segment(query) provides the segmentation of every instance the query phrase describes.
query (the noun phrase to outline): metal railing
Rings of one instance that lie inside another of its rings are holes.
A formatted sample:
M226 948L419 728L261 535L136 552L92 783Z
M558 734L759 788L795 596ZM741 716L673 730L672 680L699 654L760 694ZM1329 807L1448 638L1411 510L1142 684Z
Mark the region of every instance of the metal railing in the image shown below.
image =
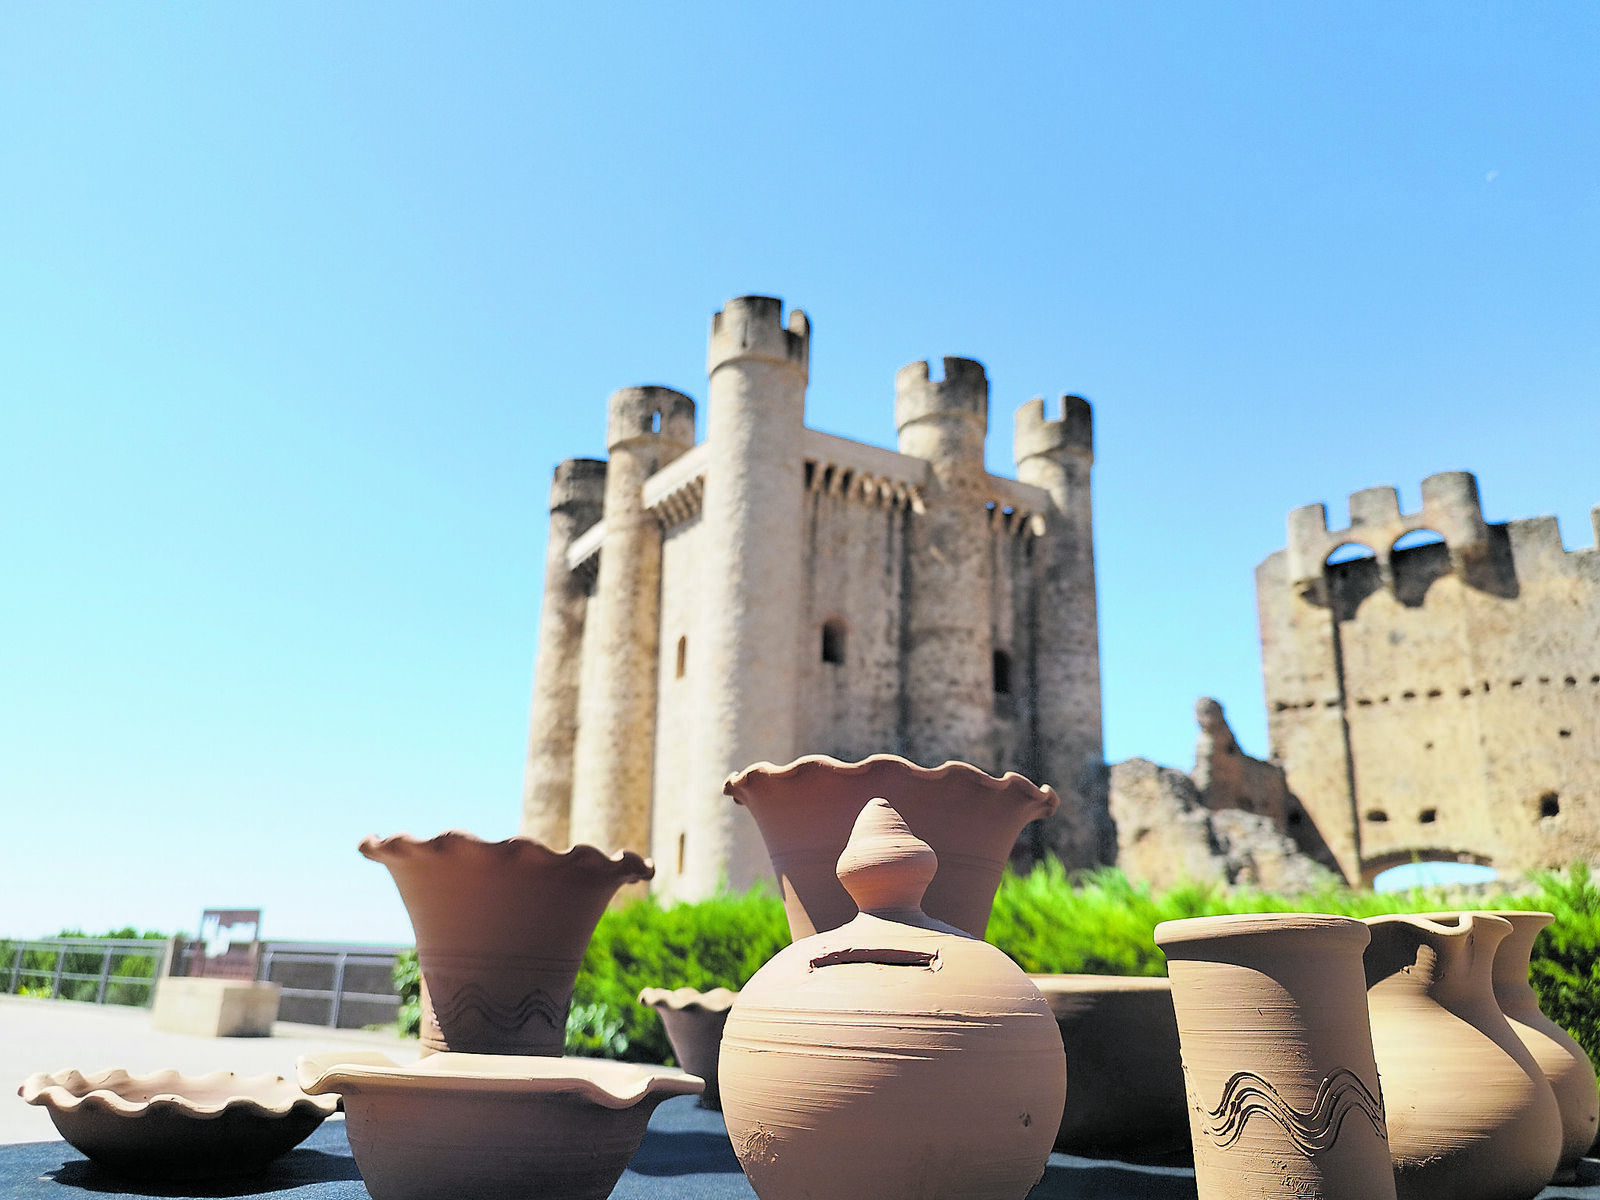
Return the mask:
M108 1003L151 1005L156 980L166 973L172 947L169 940L109 938L49 938L32 940L0 940L0 976L8 995L24 990L30 995ZM148 964L148 973L126 974L129 959ZM122 998L132 993L140 994L137 1002ZM92 984L92 997L87 989L76 984ZM117 967L125 973L112 974Z

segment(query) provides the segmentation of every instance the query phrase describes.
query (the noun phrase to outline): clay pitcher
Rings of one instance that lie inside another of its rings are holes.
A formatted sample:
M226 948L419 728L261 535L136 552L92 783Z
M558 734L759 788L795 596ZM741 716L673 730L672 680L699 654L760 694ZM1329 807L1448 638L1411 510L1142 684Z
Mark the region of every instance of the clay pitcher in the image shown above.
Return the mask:
M1364 956L1374 1048L1382 1078L1399 1200L1527 1200L1540 1192L1553 1176L1561 1150L1561 1116L1549 1083L1498 1007L1491 985L1496 949L1512 930L1509 921L1484 913L1382 916L1366 919L1373 938Z
M917 905L939 863L884 799L875 799L862 812L836 870L861 912L845 926L794 942L774 956L740 991L728 1016L720 1053L720 1090L727 1131L742 1167L760 1200L1022 1200L1045 1172L1066 1094L1066 1064L1056 1023L1042 995L1003 952L923 913Z
M729 777L723 789L754 816L780 885L792 937L796 940L842 926L858 911L834 870L858 816L870 799L885 798L902 817L915 836L933 848L940 866L921 903L925 914L982 939L1003 870L1018 835L1027 823L1054 814L1060 800L1049 786L1037 786L1015 772L996 778L969 764L954 761L926 769L896 755L880 754L852 764L822 755L807 756L781 767L763 761Z
M578 845L562 853L526 836L489 843L461 831L449 831L424 841L407 834L363 839L359 852L389 868L414 927L421 977L421 1040L423 1053L450 1051L487 1054L563 1055L567 1012L581 960L600 917L619 887L652 878L654 865L630 850L609 856L592 845Z
M1361 922L1339 917L1308 914L1255 914L1184 919L1158 924L1154 938L1167 955L1187 1089L1199 1200L1276 1200L1287 1196L1334 1200L1393 1200L1395 1190L1367 1012L1361 953L1369 934Z
M1541 1011L1529 979L1532 948L1539 933L1555 920L1551 913L1523 910L1496 910L1492 914L1511 922L1512 929L1496 951L1492 974L1494 997L1513 1030L1533 1056L1553 1090L1562 1117L1563 1143L1554 1183L1573 1182L1577 1164L1595 1141L1600 1105L1595 1072L1587 1054L1570 1035Z

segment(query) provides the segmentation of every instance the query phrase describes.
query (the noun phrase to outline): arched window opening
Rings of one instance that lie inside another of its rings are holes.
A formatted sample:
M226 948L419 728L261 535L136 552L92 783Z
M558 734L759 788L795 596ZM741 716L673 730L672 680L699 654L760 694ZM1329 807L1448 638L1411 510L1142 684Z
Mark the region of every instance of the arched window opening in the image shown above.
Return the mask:
M1407 532L1395 540L1391 548L1391 554L1427 545L1442 544L1444 540L1440 534L1431 529L1419 528Z
M993 652L992 669L994 693L1001 696L1008 696L1012 694L1012 663L1010 655L1004 650L997 649Z
M662 417L660 411L652 412L651 419L651 433L659 433L661 430L661 423Z
M842 665L846 662L847 630L844 622L836 618L826 622L822 629L821 658L824 663Z
M1342 544L1329 553L1325 561L1326 565L1332 566L1337 564L1375 558L1375 554L1371 548L1355 541Z
M675 678L683 678L686 672L687 642L686 636L680 636L677 643L676 652Z

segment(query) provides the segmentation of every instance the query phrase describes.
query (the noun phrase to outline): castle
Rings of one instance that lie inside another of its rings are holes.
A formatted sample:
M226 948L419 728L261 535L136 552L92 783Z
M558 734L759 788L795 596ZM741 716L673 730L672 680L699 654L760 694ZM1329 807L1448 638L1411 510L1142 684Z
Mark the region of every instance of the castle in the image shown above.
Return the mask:
M807 316L768 296L731 299L710 323L706 439L695 444L695 401L667 387L626 387L609 398L606 461L567 459L555 469L521 831L546 842L647 850L658 865L654 889L666 899L700 898L726 883L738 889L770 873L754 820L721 791L727 774L762 760L783 763L810 752L852 759L890 750L927 765L960 758L994 772L1013 769L1063 792L1061 811L1039 834L1040 846L1080 864L1099 860L1104 832L1077 787L1096 776L1102 754L1097 621L1091 521L1092 416L1087 401L1068 395L1054 416L1035 398L1015 413L1016 480L990 475L984 466L990 387L979 362L946 357L941 380L919 361L895 376L896 451L857 443L804 426L811 330Z
M1567 552L1554 518L1486 524L1473 475L1453 471L1423 480L1421 510L1403 515L1394 488L1371 488L1350 496L1348 527L1330 531L1322 503L1296 509L1288 519L1288 546L1260 563L1256 576L1271 754L1285 766L1288 785L1350 882L1359 883L1413 858L1470 861L1509 871L1561 867L1575 860L1600 861L1600 507L1593 511L1596 547Z

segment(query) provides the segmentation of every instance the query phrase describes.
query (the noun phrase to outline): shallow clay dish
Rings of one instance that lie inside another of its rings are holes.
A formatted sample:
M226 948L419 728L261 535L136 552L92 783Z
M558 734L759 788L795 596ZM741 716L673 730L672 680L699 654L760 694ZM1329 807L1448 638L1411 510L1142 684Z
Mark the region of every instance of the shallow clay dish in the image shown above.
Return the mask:
M108 1171L139 1179L195 1180L254 1174L304 1140L337 1106L337 1095L312 1097L278 1075L242 1078L228 1071L187 1078L173 1069L139 1077L114 1069L86 1076L75 1070L31 1075L17 1091L25 1102L46 1108L63 1139Z
M672 1095L699 1095L704 1081L676 1069L596 1059L441 1052L404 1067L377 1053L303 1057L296 1068L301 1085L314 1094L337 1092L343 1097L350 1148L372 1200L412 1200L446 1196L454 1200L605 1200L640 1145L653 1108Z
M720 1094L717 1086L720 1045L729 1010L737 998L737 992L721 987L704 992L687 987L677 989L645 988L638 995L639 1003L655 1008L662 1019L669 1041L680 1064L691 1073L705 1080L706 1086L701 1098L702 1107L720 1111Z

